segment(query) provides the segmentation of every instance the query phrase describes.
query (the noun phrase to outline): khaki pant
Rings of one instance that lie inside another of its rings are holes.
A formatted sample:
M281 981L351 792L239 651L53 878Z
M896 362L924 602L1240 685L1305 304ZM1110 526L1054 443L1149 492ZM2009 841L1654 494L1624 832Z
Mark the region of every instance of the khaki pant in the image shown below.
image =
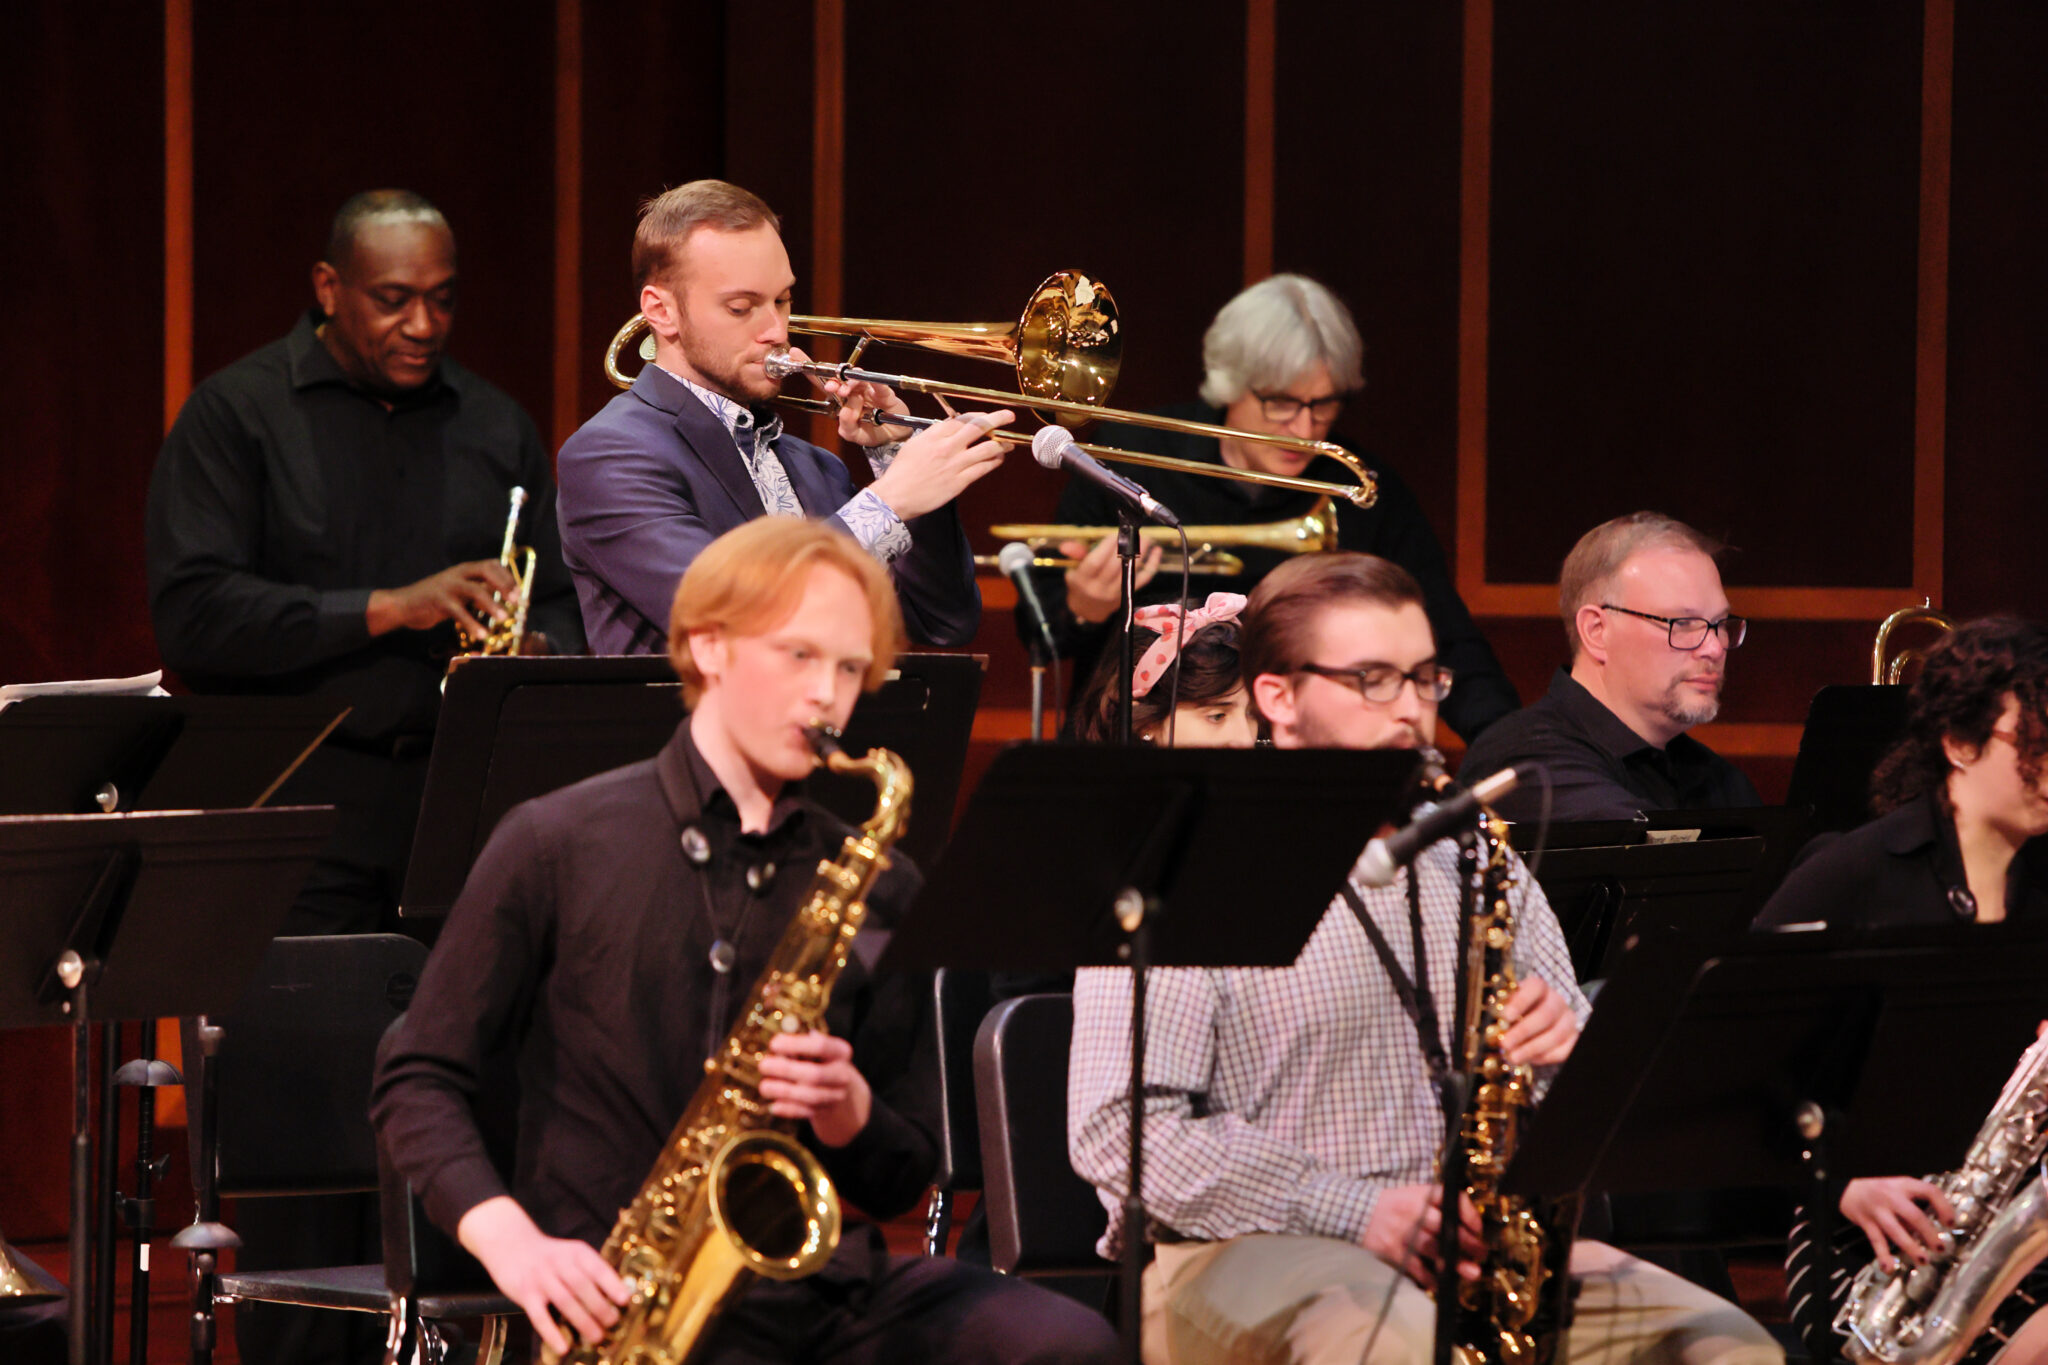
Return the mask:
M1160 1245L1144 1280L1143 1359L1149 1365L1418 1365L1430 1358L1435 1324L1435 1302L1411 1281L1362 1247L1329 1238L1252 1235L1221 1242ZM1573 1248L1570 1270L1581 1285L1562 1357L1572 1365L1620 1365L1624 1362L1690 1365L1782 1365L1784 1353L1772 1337L1739 1308L1672 1274L1600 1243L1580 1240Z

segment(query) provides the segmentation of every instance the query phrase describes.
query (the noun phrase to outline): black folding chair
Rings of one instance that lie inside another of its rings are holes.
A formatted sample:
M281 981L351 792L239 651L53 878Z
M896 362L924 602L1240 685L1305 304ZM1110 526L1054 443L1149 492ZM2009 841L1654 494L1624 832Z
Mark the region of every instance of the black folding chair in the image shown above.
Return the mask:
M217 1086L217 1116L210 1126L202 1104L192 1120L193 1174L203 1209L220 1196L245 1199L290 1195L366 1193L379 1189L378 1158L367 1106L376 1050L384 1030L405 1007L427 956L424 944L398 934L277 938L236 1010L218 1023L223 1030L214 1056L201 1047L195 1021L185 1020L186 1077L195 1094ZM367 1264L300 1270L242 1270L217 1276L206 1314L218 1303L255 1302L381 1314L391 1307L382 1264Z
M393 1165L382 1141L377 1145L380 1171L380 1213L385 1279L392 1316L385 1365L414 1358L422 1365L439 1365L450 1353L446 1323L482 1319L476 1354L477 1365L494 1365L504 1354L511 1322L522 1310L499 1292L479 1262L429 1220L415 1191ZM479 1124L501 1170L509 1168L516 1098L509 1057L487 1063L486 1092L480 1105ZM385 1035L387 1044L397 1028L396 1020Z
M1001 1272L1027 1277L1111 1277L1118 1267L1100 1257L1095 1247L1106 1226L1106 1213L1093 1187L1073 1170L1066 1151L1066 1091L1073 1011L1070 994L1040 994L1016 997L998 1004L982 1021L974 1048L975 1076L982 1143L983 1197L989 1224L993 1265Z
M941 1100L940 1162L927 1208L926 1247L928 1255L945 1255L953 1226L953 1207L957 1193L982 1189L982 1157L974 1074L975 1038L992 1001L989 979L985 973L939 968L932 982Z

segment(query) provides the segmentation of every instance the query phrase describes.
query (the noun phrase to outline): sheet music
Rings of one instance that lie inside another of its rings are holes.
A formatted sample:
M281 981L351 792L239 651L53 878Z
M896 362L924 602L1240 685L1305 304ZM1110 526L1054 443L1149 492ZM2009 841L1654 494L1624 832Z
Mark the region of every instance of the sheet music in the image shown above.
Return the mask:
M0 685L0 710L17 701L39 696L84 695L111 695L166 696L171 695L161 687L162 669L143 674L116 679L63 680L37 683L23 683Z

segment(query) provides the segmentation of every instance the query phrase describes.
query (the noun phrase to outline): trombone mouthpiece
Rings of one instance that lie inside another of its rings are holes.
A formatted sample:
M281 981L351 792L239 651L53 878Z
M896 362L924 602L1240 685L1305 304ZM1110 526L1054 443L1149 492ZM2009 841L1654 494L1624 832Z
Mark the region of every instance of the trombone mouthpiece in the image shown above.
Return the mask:
M787 347L771 350L764 358L763 365L768 377L779 380L785 379L799 372L799 365L790 355Z

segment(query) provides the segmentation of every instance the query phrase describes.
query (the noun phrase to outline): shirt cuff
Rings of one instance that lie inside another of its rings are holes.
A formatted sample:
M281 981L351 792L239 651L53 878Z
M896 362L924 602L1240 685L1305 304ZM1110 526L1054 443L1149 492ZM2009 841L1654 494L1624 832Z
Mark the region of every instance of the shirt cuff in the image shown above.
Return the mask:
M838 516L854 537L883 565L890 565L913 547L912 535L906 524L886 502L869 487L857 492L839 511Z
M1333 1237L1359 1244L1375 1210L1380 1191L1379 1187L1355 1176L1328 1172L1311 1177L1303 1186L1299 1208L1308 1234Z
M366 643L370 639L367 610L373 590L368 588L322 590L315 595L320 637L342 647L353 647Z
M462 1217L471 1209L491 1198L509 1193L489 1158L477 1154L455 1160L433 1175L420 1194L429 1218L453 1239Z
M865 449L868 462L873 473L878 477L885 471L902 448L904 442L892 441L879 446Z

